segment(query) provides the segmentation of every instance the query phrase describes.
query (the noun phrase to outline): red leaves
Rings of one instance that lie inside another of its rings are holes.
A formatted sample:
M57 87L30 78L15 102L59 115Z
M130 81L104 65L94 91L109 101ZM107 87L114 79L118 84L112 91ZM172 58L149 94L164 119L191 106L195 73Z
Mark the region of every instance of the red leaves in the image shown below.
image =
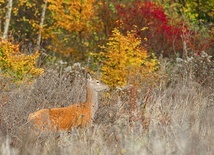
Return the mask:
M141 15L142 15L149 19L153 19L158 20L162 23L168 23L168 21L167 16L166 16L162 7L157 5L156 3L148 2L144 2L144 3L137 5L135 5L135 7L139 7L139 8Z
M192 30L189 26L187 21L187 23L178 15L173 17L166 14L164 8L156 3L152 2L141 2L143 1L135 2L125 2L119 3L118 1L112 0L111 3L116 11L112 12L109 8L109 4L105 2L106 11L105 9L101 11L109 14L101 17L105 27L106 36L110 36L112 29L116 27L120 27L120 31L124 34L128 31L135 30L136 36L141 37L142 45L147 48L148 52L149 51L155 52L159 56L161 52L166 56L170 56L176 53L182 54L184 46L184 40L187 45L188 49L194 52L198 50L205 50L210 48L211 44L211 40L205 40L207 39L198 33L200 32Z
M183 32L184 27L180 26L183 24L179 24L179 26L174 26L169 23L170 20L165 13L163 7L156 4L157 3L149 2L136 2L134 3L130 3L127 7L127 4L126 7L120 5L120 4L116 5L117 12L120 20L122 21L124 30L129 30L129 31L135 27L132 26L137 26L138 29L143 29L141 28L146 27L150 28L148 30L143 32L137 31L139 33L136 35L141 36L141 38L147 37L148 38L148 42L147 43L152 51L160 51L165 50L164 53L169 56L172 49L176 49L176 51L182 50L182 41L181 36Z

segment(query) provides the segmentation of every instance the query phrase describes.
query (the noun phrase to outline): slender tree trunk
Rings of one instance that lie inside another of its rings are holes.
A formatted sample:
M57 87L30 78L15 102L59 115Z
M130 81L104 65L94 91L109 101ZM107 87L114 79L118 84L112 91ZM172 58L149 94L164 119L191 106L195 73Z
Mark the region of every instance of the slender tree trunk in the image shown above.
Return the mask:
M8 0L7 9L8 9L5 17L5 22L3 36L2 38L5 39L9 38L8 37L8 32L11 18L12 6L13 0Z
M42 12L41 19L39 27L39 31L37 39L36 50L38 51L40 49L41 39L42 33L42 29L44 24L45 14L47 6L47 0L44 0L43 8Z
M1 33L1 29L2 31L1 25L2 21L2 17L0 15L0 35Z

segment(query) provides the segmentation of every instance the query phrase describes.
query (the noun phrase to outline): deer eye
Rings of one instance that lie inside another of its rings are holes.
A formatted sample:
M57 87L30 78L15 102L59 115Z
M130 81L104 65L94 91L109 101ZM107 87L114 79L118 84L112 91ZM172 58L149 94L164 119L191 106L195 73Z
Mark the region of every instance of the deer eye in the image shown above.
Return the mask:
M95 82L98 84L101 82L97 81Z

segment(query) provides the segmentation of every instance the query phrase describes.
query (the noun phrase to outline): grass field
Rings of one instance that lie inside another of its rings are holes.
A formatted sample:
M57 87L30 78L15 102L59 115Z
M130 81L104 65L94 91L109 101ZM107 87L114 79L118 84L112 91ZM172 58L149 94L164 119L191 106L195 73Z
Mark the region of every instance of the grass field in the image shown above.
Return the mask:
M82 72L78 72L66 73L50 69L47 69L44 75L36 80L32 85L26 86L16 87L12 84L7 86L8 89L0 92L0 154L5 155L47 155L69 155L74 154L83 155L87 154L96 155L116 155L120 154L133 155L145 155L149 154L154 155L163 155L172 154L181 155L210 155L214 154L214 104L213 83L201 84L192 77L191 72L184 73L188 70L182 70L184 74L172 73L171 79L167 84L154 88L147 89L140 87L135 89L127 88L113 90L107 94L101 92L99 102L99 108L93 121L88 127L72 129L69 133L65 132L55 133L41 133L37 136L29 126L27 122L27 117L30 113L43 108L61 107L80 102L85 101L85 79Z

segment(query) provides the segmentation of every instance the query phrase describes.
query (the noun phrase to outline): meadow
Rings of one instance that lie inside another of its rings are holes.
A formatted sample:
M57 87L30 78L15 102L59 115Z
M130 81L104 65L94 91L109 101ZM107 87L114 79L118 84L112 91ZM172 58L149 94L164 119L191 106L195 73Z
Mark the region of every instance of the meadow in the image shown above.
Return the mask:
M74 128L68 132L41 132L38 137L28 124L27 118L30 113L43 108L61 107L80 102L85 101L85 70L81 68L78 69L74 67L68 72L65 68L58 66L58 71L51 68L47 69L44 74L35 80L31 85L15 88L12 84L8 85L11 91L5 91L0 93L1 102L0 145L1 155L54 154L110 154L125 154L129 155L134 154L205 154L210 155L214 153L213 145L214 141L213 98L214 100L212 77L203 85L198 83L193 77L193 72L187 72L191 68L186 65L177 63L171 71L171 78L166 84L166 79L159 87L146 89L143 87L136 90L131 87L116 88L107 93L99 93L99 107L91 124L85 128ZM165 60L165 65L163 71L168 70L170 65Z

